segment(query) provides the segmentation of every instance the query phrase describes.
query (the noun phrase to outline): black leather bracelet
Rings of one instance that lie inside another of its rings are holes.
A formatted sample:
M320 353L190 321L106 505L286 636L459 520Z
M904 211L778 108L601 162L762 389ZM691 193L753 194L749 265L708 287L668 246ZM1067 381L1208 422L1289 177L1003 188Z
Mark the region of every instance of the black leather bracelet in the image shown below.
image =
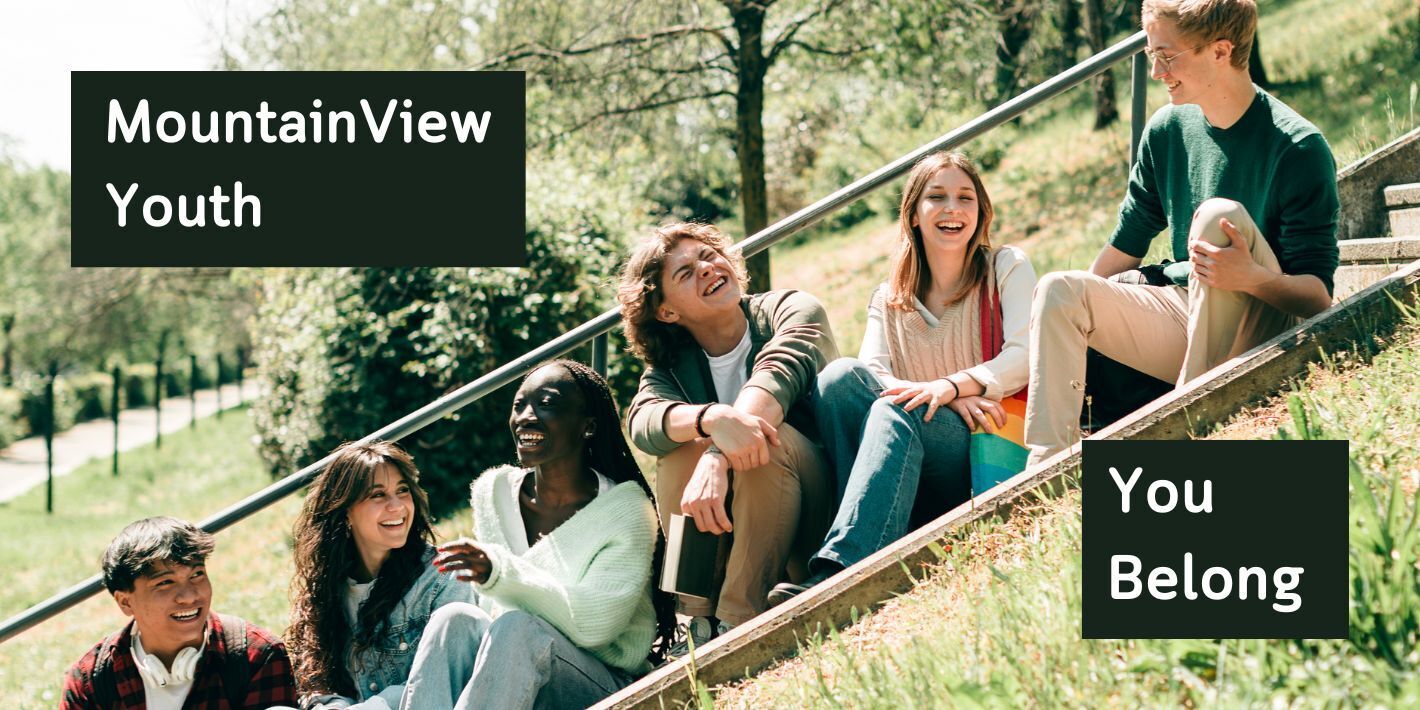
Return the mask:
M708 411L715 403L710 403L703 406L698 413L695 422L695 428L698 435L703 438L709 437L709 434L703 429L703 421Z
M960 398L961 396L960 391L956 383L948 378L941 378L946 381L952 386L954 391L954 395L953 399Z

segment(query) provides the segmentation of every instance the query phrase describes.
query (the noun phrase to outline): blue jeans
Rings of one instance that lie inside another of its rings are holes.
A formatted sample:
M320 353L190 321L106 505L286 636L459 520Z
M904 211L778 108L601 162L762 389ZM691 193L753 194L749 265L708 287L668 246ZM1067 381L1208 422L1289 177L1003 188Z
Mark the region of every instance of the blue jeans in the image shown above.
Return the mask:
M476 605L457 602L440 608L432 615L417 652L400 706L404 710L428 708L585 708L613 694L633 680L627 672L607 666L577 646L540 617L518 610L506 611L495 620Z
M922 405L909 412L878 395L885 389L877 377L858 359L842 358L831 363L818 375L814 403L818 424L837 479L839 508L823 545L810 562L811 571L822 570L821 560L848 567L905 535L914 522L925 522L967 500L970 495L969 430L959 415L944 406L938 409L930 422L922 421L928 407Z

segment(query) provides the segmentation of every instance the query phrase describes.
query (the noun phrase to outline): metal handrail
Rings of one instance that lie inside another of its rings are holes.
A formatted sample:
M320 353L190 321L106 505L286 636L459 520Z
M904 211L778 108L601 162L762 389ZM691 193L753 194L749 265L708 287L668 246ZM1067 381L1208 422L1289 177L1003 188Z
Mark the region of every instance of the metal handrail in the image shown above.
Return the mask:
M1145 34L1141 31L1013 98L736 244L745 256L751 256L804 229L829 214L861 198L909 170L918 160L933 152L954 148L1020 115L1039 104L1073 88L1125 58L1135 56L1132 76L1133 114L1131 124L1131 162L1134 157L1143 126L1145 62L1139 52L1145 44ZM594 341L593 361L604 368L606 360L606 334L620 322L620 307L609 310L361 439L362 442L380 439L396 441L431 424L521 377L545 360L562 356L590 341ZM330 454L232 505L200 523L201 527L214 533L236 523L304 487L334 456ZM0 623L0 643L102 591L101 575L95 575Z

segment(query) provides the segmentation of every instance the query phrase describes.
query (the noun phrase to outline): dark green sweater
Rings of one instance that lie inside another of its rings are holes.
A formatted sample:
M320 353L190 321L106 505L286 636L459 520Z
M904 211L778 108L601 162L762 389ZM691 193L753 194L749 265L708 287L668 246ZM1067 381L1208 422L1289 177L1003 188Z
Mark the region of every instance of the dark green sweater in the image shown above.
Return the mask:
M1321 279L1330 294L1338 261L1338 248L1335 236L1339 212L1335 164L1330 148L1318 129L1290 108L1256 86L1256 98L1236 124L1224 130L1209 125L1198 105L1165 106L1151 118L1144 134L1116 228L1108 243L1129 255L1143 258L1153 238L1167 226L1171 232L1173 259L1187 261L1187 241L1193 213L1202 202L1215 196L1234 200L1244 205L1278 258L1285 274L1311 274Z

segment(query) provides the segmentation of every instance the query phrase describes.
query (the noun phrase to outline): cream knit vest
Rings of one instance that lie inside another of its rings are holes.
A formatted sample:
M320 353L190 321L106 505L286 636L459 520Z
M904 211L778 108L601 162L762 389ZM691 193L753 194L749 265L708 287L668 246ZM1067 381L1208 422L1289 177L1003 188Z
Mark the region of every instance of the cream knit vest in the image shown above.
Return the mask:
M889 306L886 301L887 285L883 284L874 292L873 303L883 314L885 333L893 376L910 381L924 382L944 377L982 363L980 308L980 289L973 290L969 295L946 308L935 328L931 328L916 309L905 311Z

